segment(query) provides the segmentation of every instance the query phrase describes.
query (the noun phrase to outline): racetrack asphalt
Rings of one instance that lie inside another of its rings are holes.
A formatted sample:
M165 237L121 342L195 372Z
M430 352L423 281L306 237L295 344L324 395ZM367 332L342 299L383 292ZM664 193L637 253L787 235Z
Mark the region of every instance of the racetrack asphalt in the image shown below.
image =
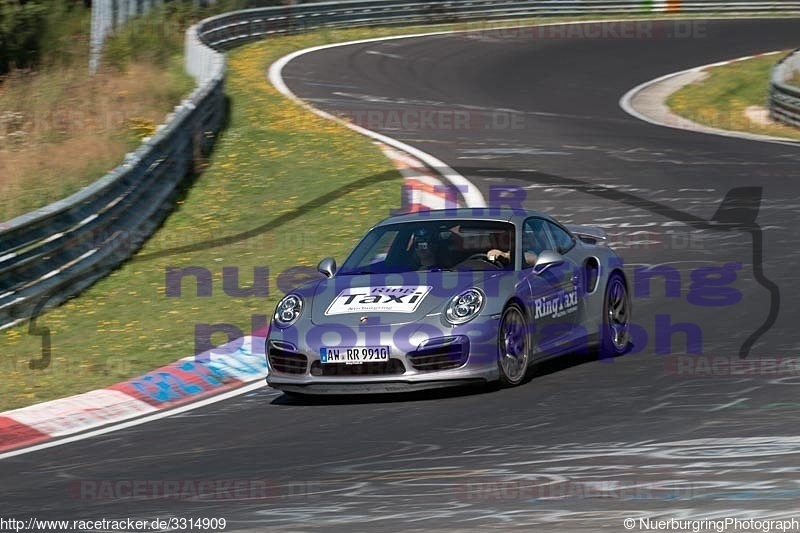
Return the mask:
M800 146L749 141L658 127L626 115L617 102L633 86L668 73L739 56L799 46L800 19L695 21L689 38L621 39L541 38L529 33L475 32L348 45L307 54L289 63L283 73L291 90L324 111L340 113L436 156L478 185L487 200L514 185L524 207L546 212L567 223L602 223L620 248L630 279L642 281L644 264L675 267L681 286L666 296L664 283L653 281L650 295L636 294L634 307L641 332L634 352L607 363L573 355L543 365L529 382L512 390L478 389L384 398L338 399L298 403L265 388L208 407L114 433L2 461L2 515L59 519L223 517L229 531L469 531L527 529L570 531L622 530L624 518L684 519L800 517L800 415L800 365L771 371L771 360L797 355L798 234ZM126 498L120 481L197 483L212 480L245 483L250 494L221 489L213 498ZM741 262L736 281L726 284L742 297L729 305L708 306L710 295L730 294L694 285L706 268ZM664 354L669 327L659 322L687 323L702 334L702 366L684 366L685 335L676 332ZM742 361L763 361L753 375L730 375L722 361ZM726 194L734 189L735 204L710 223ZM397 127L396 117L425 121L424 127Z

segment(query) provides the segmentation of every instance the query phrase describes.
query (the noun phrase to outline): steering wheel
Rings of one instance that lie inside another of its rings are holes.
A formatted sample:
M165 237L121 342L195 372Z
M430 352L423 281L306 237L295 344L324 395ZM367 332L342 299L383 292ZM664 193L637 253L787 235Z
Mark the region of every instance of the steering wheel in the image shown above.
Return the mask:
M475 253L468 257L464 262L474 260L480 260L488 263L496 267L502 267L503 263L499 259L499 258L493 261L489 258L488 253Z

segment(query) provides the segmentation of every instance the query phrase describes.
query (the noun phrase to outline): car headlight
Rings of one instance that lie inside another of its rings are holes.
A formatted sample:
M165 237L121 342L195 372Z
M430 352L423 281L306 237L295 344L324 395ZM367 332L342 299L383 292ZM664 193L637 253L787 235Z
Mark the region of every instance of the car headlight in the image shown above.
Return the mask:
M278 327L285 328L291 326L301 315L303 308L303 300L298 296L293 294L289 294L280 301L277 306L273 318L275 323Z
M475 317L481 310L485 301L485 297L479 289L475 288L470 288L460 293L451 299L446 308L445 314L447 321L455 325L466 323Z

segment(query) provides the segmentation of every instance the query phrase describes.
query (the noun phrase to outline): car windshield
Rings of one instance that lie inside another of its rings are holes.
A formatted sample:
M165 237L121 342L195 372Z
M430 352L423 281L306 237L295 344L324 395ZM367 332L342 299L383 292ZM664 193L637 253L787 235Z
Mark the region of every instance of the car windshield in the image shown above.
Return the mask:
M339 274L398 273L414 271L451 271L513 270L514 260L514 226L508 222L456 219L444 221L430 221L424 220L385 225L372 229L361 241L340 268Z

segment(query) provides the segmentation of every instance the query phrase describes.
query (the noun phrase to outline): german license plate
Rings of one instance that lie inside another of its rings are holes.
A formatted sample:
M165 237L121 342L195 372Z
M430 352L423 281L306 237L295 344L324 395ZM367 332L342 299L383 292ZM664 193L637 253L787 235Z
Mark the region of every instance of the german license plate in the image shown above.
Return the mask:
M320 357L321 363L326 364L336 363L339 364L361 364L367 362L383 362L389 360L390 350L388 346L376 346L372 347L324 347L320 349Z

